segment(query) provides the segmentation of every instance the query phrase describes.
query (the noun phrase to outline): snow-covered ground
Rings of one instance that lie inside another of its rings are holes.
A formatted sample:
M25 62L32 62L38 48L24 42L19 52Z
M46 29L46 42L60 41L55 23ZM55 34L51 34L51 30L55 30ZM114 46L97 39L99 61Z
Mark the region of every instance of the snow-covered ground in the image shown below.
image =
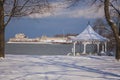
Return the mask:
M0 59L0 80L120 80L120 62L117 61L113 58L115 57L105 56L74 56L76 57L70 56L48 56L30 55L6 55L6 58L4 59Z

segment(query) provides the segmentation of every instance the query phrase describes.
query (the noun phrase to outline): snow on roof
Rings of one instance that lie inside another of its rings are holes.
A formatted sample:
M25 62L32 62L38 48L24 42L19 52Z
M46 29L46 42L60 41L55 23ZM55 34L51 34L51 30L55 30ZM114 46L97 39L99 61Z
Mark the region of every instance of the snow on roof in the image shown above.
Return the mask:
M78 35L75 37L71 39L74 41L108 41L108 39L102 36L95 32L91 26L89 24L86 29Z

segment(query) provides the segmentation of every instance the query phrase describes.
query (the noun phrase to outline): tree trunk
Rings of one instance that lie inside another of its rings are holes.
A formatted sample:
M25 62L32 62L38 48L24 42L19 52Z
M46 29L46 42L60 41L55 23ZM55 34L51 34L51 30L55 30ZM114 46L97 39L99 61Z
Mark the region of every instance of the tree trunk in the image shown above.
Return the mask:
M0 57L3 57L4 59L5 55L4 52L5 48L5 44L4 35L5 37L4 32L5 30L0 28Z
M119 30L119 38L120 36L120 23L118 24Z
M118 28L116 24L112 21L109 10L110 2L109 0L105 0L104 2L104 6L105 16L107 21L113 32L115 38L116 44L116 59L119 60L120 60L120 41Z
M5 42L4 38L5 34L4 36L5 31L4 20L4 9L3 0L0 0L0 57L5 57L4 51L5 47Z
M120 41L119 37L116 41L116 59L119 60L120 60Z

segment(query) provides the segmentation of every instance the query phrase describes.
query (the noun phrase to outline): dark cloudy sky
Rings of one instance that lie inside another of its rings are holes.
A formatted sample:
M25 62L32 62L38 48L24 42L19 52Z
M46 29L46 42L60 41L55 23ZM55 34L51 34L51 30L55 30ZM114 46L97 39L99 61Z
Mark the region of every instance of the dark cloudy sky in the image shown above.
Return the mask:
M57 34L61 34L74 33L79 33L83 30L84 30L85 27L87 27L88 20L89 21L91 22L91 26L92 26L92 22L97 18L100 18L104 16L103 12L103 8L101 8L98 10L97 11L96 6L92 5L94 6L86 6L84 5L83 7L79 7L67 9L65 9L61 7L54 10L54 13L49 12L41 15L42 14L34 14L27 17L21 18L16 18L12 19L10 23L7 25L5 33L6 39L7 40L12 37L14 37L15 34L19 33L23 33L27 36L32 38L39 37L43 35L49 36L53 36ZM52 5L57 5L57 3L56 3Z

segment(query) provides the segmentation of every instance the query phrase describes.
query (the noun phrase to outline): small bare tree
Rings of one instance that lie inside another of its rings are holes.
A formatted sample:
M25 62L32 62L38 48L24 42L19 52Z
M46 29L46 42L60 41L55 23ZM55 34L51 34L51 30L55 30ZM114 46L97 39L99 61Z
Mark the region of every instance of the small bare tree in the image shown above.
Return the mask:
M93 23L93 29L99 34L103 36L108 38L109 40L107 47L108 52L109 51L107 54L108 55L114 55L109 52L113 51L115 48L115 41L112 30L111 29L104 19L102 18L97 18Z
M51 8L50 5L49 5L47 0L0 0L0 57L5 57L4 48L5 50L5 38L4 40L5 34L5 28L12 18L13 17L20 17L29 15L34 13L38 13L43 14L51 10L49 9Z

